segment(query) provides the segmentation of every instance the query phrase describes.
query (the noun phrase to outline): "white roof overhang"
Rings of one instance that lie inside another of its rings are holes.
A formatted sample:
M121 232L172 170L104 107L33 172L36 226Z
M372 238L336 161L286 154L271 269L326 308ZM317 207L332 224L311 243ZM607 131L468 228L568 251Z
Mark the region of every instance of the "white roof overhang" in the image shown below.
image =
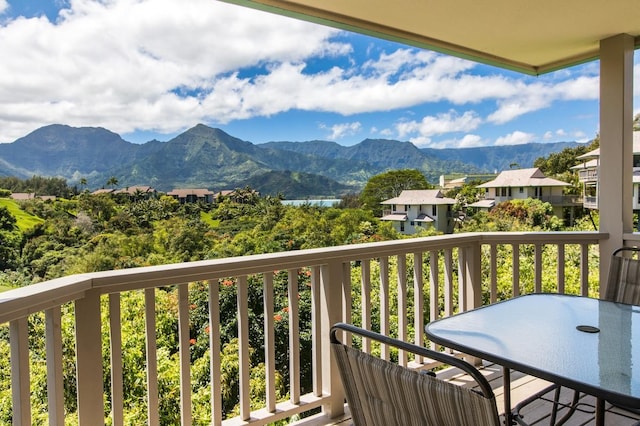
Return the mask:
M232 3L390 40L533 75L537 75L572 66L598 58L601 40L621 34L627 34L635 38L635 48L640 47L640 10L637 0L617 0L612 2L589 0L541 0L533 3L509 0L460 0L456 1L394 0L222 0Z

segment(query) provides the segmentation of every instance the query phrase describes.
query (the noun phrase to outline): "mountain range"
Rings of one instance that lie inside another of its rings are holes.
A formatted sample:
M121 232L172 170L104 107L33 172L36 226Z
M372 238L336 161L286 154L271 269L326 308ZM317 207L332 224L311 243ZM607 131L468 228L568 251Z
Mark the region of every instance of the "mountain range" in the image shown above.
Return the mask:
M421 170L430 182L437 183L439 175L450 173L486 173L507 169L516 164L520 167L531 167L536 159L578 144L574 142L542 143L509 146L451 149L421 149L409 142L380 139L366 139L351 147L327 141L253 143L236 138L219 129L199 124L167 142L154 140L141 144L129 143L115 133L100 127L73 127L55 124L40 128L12 143L0 144L0 176L30 177L34 176L63 177L71 186L85 179L89 189L103 188L111 177L116 177L119 187L149 185L161 191L168 191L174 188L208 188L214 191L250 186L265 194L283 194L286 198L331 197L361 190L370 177L388 170L409 168Z

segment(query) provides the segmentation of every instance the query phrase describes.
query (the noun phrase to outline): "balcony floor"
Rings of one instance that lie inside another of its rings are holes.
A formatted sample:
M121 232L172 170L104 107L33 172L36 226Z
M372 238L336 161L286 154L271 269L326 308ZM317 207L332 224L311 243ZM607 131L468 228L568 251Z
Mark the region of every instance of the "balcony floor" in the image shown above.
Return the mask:
M511 395L513 406L532 395L550 385L550 383L512 370L511 379L512 390ZM525 421L531 425L548 425L552 404L553 392L549 392L527 406L522 412ZM573 415L564 425L571 426L582 426L595 425L594 416L595 398L582 394L577 410ZM504 413L503 396L502 369L499 365L485 363L480 369L491 384L496 395L498 410L501 415ZM605 425L609 426L627 426L634 425L640 421L640 415L628 412L606 403ZM314 426L335 425L348 426L352 424L347 410L346 414L342 417L329 422L324 418L320 416L299 421L295 425ZM469 383L471 379L467 376L459 374L459 370L451 369L440 373L445 379L461 384ZM569 403L573 396L573 391L564 387L559 401ZM567 409L562 407L557 414L560 419Z

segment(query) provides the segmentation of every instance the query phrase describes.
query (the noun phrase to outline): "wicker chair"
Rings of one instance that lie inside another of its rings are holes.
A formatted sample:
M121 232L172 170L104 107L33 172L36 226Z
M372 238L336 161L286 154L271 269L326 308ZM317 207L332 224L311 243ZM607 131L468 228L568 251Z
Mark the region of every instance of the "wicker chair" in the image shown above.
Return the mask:
M336 357L354 426L475 426L479 425L497 426L501 424L497 411L495 396L489 384L479 371L467 362L443 353L434 351L343 323L338 323L331 329L331 348ZM404 350L459 368L471 376L477 383L477 390L463 387L438 379L435 375L403 367L399 365L373 356L343 344L338 339L336 334L342 330Z
M623 247L614 251L612 255L609 272L607 285L603 299L610 301L627 304L640 305L640 260L631 256L640 253L640 248L636 247ZM630 254L630 256L625 256L625 254Z

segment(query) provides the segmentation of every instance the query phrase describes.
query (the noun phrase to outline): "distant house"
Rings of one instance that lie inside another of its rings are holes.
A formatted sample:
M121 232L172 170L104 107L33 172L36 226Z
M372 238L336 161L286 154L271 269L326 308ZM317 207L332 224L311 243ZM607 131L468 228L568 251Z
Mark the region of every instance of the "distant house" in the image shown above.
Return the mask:
M107 194L113 193L116 190L109 188L102 188L96 190L91 193L92 195Z
M582 155L577 158L583 162L571 168L578 173L579 180L583 185L583 207L591 209L598 209L599 187L599 171L600 149L598 148ZM633 135L633 202L632 207L634 211L640 211L640 131L634 131Z
M214 197L214 193L207 189L198 188L194 189L175 189L167 193L168 196L172 196L174 199L178 200L180 204L191 203L195 203L199 201L207 203L213 203Z
M422 229L430 227L442 233L452 233L454 226L452 211L452 206L457 202L453 199L444 197L440 190L403 190L399 196L382 202L383 206L389 206L389 210L384 210L381 220L391 221L395 229L401 233L406 234L413 234Z
M461 187L468 183L472 181L478 181L483 182L488 181L494 178L496 174L459 174L440 175L439 180L439 185L441 189L447 190Z
M574 206L580 204L577 196L563 196L563 187L572 186L568 183L551 178L546 177L540 169L536 168L523 169L502 171L494 180L477 186L480 188L485 188L484 201L488 208L492 200L494 204L515 199L535 198L549 203L553 206L554 214L559 217L563 217L563 207ZM479 205L472 205L469 207L482 207Z
M126 194L131 197L139 196L145 199L149 199L157 196L157 191L153 188L149 186L131 186L129 187L123 188L113 191L114 194Z
M56 196L46 195L37 195L34 193L12 193L10 196L11 199L18 201L23 201L36 199L40 199L44 201L50 200L52 201L56 200Z

